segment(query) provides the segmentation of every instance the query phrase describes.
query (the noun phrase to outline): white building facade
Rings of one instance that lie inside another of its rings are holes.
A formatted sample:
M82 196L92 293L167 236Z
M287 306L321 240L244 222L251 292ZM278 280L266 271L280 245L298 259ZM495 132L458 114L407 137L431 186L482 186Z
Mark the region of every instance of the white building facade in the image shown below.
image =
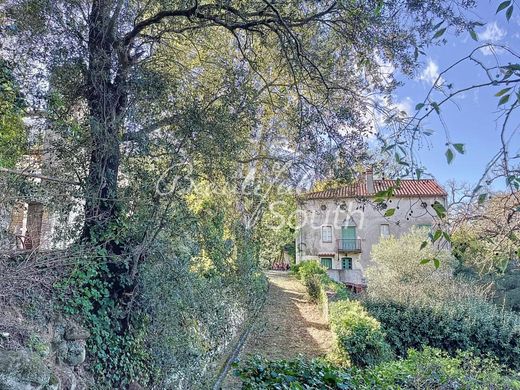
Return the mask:
M437 215L432 206L437 202L446 207L446 191L433 179L395 181L391 180L375 180L370 170L363 178L354 184L339 188L306 194L300 198L297 212L298 234L296 241L296 263L308 260L316 260L326 267L331 278L357 288L365 285L364 272L371 264L371 248L383 237L391 235L399 237L413 227L433 228L437 222ZM374 202L375 195L390 188L394 188L394 195L382 202Z

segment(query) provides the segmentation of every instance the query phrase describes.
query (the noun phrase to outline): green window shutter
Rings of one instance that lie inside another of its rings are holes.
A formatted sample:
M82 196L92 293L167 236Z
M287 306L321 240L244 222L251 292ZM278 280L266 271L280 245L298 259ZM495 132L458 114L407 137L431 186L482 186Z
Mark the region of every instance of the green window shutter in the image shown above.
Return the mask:
M343 257L342 260L342 269L352 269L352 258L348 257Z
M320 261L322 265L328 269L332 269L332 258L321 258Z

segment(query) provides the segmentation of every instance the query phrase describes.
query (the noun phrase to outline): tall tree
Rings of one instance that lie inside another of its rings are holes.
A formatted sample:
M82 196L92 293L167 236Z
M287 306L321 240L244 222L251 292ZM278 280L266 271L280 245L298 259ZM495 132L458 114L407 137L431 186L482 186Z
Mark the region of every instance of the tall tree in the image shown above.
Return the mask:
M233 39L233 55L244 60L247 71L256 74L266 95L287 88L287 101L295 100L298 110L292 121L296 122L297 132L293 140L316 153L325 139L348 150L348 145L342 145L353 132L340 130L347 126L359 133L367 130L369 125L362 115L369 105L367 95L372 92L388 90L389 85L378 72L381 60L390 61L408 73L412 72L415 64L414 51L426 43L435 20L441 18L458 25L466 24L451 2L426 1L419 3L415 1L368 2L334 1L321 2L297 0L283 2L271 1L158 1L86 0L64 1L34 0L9 0L3 7L13 33L11 52L27 60L27 66L43 66L43 74L51 72L56 64L75 63L82 96L76 96L86 102L83 113L88 122L90 161L85 186L86 199L84 237L94 236L117 216L118 180L121 158L121 145L131 127L142 130L155 129L172 122L163 117L153 124L130 123L129 113L134 109L132 100L138 86L134 83L144 65L166 46L179 41L191 42L198 49L216 33L220 36L224 32ZM31 88L42 88L33 77ZM281 83L277 83L276 70L283 75ZM462 2L461 6L469 6L472 2Z

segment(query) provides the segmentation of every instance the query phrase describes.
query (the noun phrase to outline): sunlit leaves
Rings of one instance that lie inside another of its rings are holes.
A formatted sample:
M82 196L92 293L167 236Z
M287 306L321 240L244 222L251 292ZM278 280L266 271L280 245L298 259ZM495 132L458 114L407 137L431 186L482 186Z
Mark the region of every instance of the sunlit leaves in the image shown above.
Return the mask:
M505 88L501 90L494 95L497 97L499 97L505 94L512 89L510 86L509 88Z
M435 39L439 38L445 33L446 29L447 28L443 28L436 31L436 32L433 37L433 39Z
M506 0L499 4L498 9L497 7L496 13L497 13L503 10L509 6L510 6L511 2L510 0Z
M454 154L451 148L448 148L445 153L446 159L448 164L452 164L451 163L454 157Z
M390 209L386 210L385 215L384 213L385 217L390 217L394 215L395 213L395 208Z
M435 201L432 205L432 207L436 213L439 218L441 219L445 218L447 213L445 207L439 201Z
M502 96L499 101L498 104L499 106L505 104L509 101L510 97L510 95L508 94L503 96Z
M440 266L440 260L437 258L429 259L431 258L425 258L420 261L420 264L427 264L433 261L434 265L434 266L437 270Z
M465 153L465 149L464 144L460 143L456 143L452 145L458 153L463 154Z

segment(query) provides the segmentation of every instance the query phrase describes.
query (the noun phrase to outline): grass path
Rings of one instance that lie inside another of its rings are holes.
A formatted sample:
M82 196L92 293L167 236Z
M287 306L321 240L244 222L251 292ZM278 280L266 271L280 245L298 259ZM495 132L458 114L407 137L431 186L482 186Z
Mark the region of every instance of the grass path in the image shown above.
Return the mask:
M241 361L245 360L252 355L261 355L270 359L290 359L302 355L308 358L312 358L324 355L330 351L332 342L332 334L317 305L310 303L307 299L304 286L296 279L287 272L279 271L268 271L268 275L270 287L264 307L253 326L250 334L239 355ZM230 372L223 386L222 389L239 389L240 385Z

